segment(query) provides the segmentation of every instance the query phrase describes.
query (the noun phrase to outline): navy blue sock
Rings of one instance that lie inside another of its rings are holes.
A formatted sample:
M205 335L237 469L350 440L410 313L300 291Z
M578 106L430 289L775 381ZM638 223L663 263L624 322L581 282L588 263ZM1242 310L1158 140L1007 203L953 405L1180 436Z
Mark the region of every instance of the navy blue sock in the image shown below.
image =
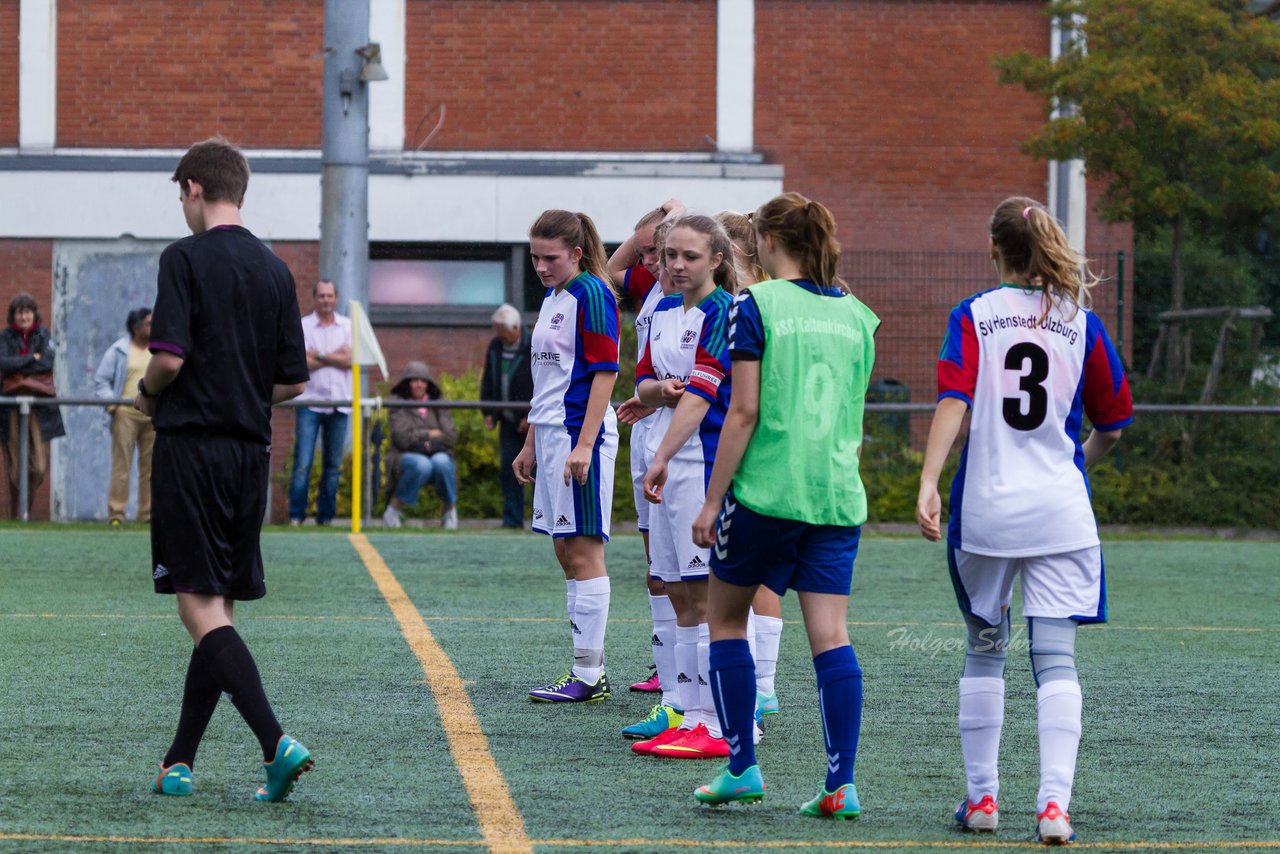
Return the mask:
M755 665L750 653L748 640L717 640L710 644L710 682L721 729L730 749L729 772L737 777L756 762L754 750L755 696Z
M853 782L853 773L861 722L862 700L862 675L852 646L843 646L826 651L813 659L817 680L828 763L828 769L825 786L826 791L833 792L842 785Z

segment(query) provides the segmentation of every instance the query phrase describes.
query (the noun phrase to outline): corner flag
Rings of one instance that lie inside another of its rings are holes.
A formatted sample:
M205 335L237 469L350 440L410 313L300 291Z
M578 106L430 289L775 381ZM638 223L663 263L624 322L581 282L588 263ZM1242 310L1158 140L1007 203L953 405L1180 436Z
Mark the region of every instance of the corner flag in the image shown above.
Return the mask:
M353 447L352 470L352 533L360 533L364 508L363 497L364 459L361 388L361 367L376 365L380 370L384 379L389 378L386 361L367 316L359 302L350 300L348 310L352 324L353 346Z

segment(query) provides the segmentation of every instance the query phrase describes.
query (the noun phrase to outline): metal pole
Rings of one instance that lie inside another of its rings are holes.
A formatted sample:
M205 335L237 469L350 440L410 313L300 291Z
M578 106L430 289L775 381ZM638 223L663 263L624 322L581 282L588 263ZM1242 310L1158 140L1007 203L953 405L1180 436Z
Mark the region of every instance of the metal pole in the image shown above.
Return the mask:
M19 416L18 427L20 435L19 472L19 518L25 522L29 520L29 503L30 497L28 493L30 454L29 443L30 431L31 404L30 399L19 399Z
M1123 358L1124 346L1124 284L1125 262L1125 252L1122 250L1117 252L1117 317L1116 336L1117 350Z
M348 301L354 299L367 306L368 232L368 84L359 80L365 59L357 52L369 43L370 11L369 0L324 0L324 54L322 120L322 199L319 276L338 285L341 312L346 313Z

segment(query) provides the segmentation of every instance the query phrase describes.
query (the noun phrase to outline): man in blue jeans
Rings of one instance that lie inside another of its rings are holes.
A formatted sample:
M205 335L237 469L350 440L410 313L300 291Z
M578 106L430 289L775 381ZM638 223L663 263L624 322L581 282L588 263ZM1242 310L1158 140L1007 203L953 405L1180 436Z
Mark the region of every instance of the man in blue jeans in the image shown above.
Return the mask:
M336 496L347 434L350 409L346 407L310 407L297 408L293 465L289 496L289 512L292 525L301 525L307 515L311 469L318 435L321 439L322 469L316 500L316 523L326 526L336 514ZM303 399L325 401L351 400L352 329L350 320L336 312L338 296L335 282L320 280L313 289L314 312L302 318L307 361L310 377Z

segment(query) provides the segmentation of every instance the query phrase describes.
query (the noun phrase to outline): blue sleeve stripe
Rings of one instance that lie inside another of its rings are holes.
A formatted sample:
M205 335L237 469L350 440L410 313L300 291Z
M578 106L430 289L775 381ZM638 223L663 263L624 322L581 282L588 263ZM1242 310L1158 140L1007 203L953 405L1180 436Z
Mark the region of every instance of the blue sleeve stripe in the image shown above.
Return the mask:
M963 318L968 316L972 324L971 302L975 297L966 300L957 305L952 311L950 315L946 332L938 358L949 361L957 365L963 366Z
M938 399L939 402L946 398L951 397L961 400L972 409L972 401L969 396L957 391L947 391L939 394Z
M714 357L723 361L727 359L728 343L728 324L725 306L719 306L717 311L704 319L704 332L706 336L703 346Z
M709 402L714 405L717 399L717 395L712 395L701 389L691 385L685 387L685 392L693 394Z
M1130 425L1133 421L1133 415L1117 421L1105 424L1094 424L1093 429L1102 432L1111 432L1122 429Z

